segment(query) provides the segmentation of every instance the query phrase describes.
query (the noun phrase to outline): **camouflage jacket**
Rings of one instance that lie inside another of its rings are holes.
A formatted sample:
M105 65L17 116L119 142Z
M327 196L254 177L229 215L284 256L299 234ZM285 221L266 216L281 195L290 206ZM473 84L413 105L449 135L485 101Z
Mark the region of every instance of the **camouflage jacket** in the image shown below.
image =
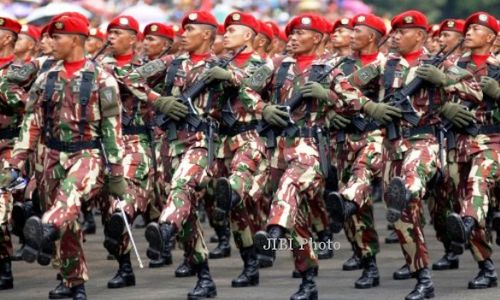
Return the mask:
M54 139L64 142L94 141L101 137L111 168L111 175L123 175L122 159L124 152L124 148L122 139L121 120L120 114L105 117L100 110L104 106L111 106L121 109L118 86L116 80L101 68L89 61L68 81L63 64L60 60L53 68L39 76L27 95L21 88L16 91L19 99L29 99L21 128L19 139L13 151L13 156L9 163L13 168L22 169L28 157L29 152L33 152L40 138L45 141L47 133ZM61 152L52 149L48 149L47 157L50 161L46 164L53 167L57 164L67 169L77 163L81 158L92 157L101 161L101 154L99 149L86 149L75 152ZM93 72L95 80L92 85L91 95L86 110L87 123L85 123L83 136L80 135L81 106L79 94L83 71ZM49 104L51 115L45 116L45 107L46 85L48 74L53 72L57 73L53 94ZM59 170L53 170L56 174Z

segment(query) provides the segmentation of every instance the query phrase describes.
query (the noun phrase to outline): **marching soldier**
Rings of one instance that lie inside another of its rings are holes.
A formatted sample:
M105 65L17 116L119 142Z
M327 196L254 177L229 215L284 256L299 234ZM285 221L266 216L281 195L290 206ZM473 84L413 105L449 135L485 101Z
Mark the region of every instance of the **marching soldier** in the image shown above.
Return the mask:
M90 28L89 31L89 37L86 42L85 45L85 50L89 56L90 57L94 57L99 51L102 48L106 41L106 34L103 32L98 28Z
M37 44L40 38L40 33L39 29L34 26L30 25L23 25L18 37L14 51L16 58L16 63L23 63L30 62L34 58L38 48Z
M88 33L88 25L78 18L62 17L50 25L48 31L54 42L54 57L61 60L48 72L37 78L28 95L22 95L21 99L30 98L20 135L6 169L2 171L0 178L0 186L4 187L14 180L22 169L30 151L35 148L40 137L47 148L43 183L48 194L46 198L51 202L50 209L45 212L42 219L35 216L27 220L24 230L26 245L23 252L23 260L30 262L38 261L41 265L48 265L55 251L59 254L61 273L66 287L70 288L69 293L64 295L50 293L49 297L71 297L78 300L86 299L84 284L88 279L88 272L82 246L82 234L77 221L80 211L81 203L99 192L103 184L102 174L105 169L103 155L108 155L110 176L115 177L114 184L107 187L110 193L120 196L124 193L123 168L121 164L123 145L121 137L119 92L116 81L100 67L85 59L84 43Z
M147 61L151 61L163 55L167 54L166 52L170 49L173 43L174 37L174 32L172 27L166 25L161 23L149 23L144 29L143 36L144 34L144 39L143 43L144 51Z

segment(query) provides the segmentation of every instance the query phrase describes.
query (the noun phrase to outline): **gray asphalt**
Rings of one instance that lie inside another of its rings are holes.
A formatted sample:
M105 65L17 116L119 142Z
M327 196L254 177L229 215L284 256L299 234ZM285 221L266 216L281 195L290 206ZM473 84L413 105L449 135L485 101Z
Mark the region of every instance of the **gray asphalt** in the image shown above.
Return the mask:
M145 252L147 247L143 229L133 229L134 234L145 265L145 269L140 269L134 256L133 264L136 276L136 286L117 290L107 289L106 284L116 271L117 262L106 260L106 252L102 245L103 238L102 227L98 227L98 234L86 237L85 250L90 272L90 280L86 285L88 299L186 299L187 292L193 288L197 279L193 277L185 279L174 278L174 269L182 261L182 250L173 251L174 265L158 269L148 269ZM381 251L377 258L381 276L381 283L379 287L367 290L354 290L354 282L360 275L362 271L341 271L342 264L352 253L344 235L340 234L335 237L340 246L333 259L320 261L320 269L317 281L320 299L356 299L383 300L402 299L415 286L415 280L399 281L392 280L392 272L404 264L399 244L387 245L383 243L383 238L387 235L384 206L379 203L375 207L376 225L381 243ZM210 267L218 289L218 299L288 299L297 289L301 279L291 279L293 264L290 251L280 251L275 266L270 269L260 270L260 287L231 289L231 279L237 276L241 270L242 262L234 245L231 258L210 261ZM470 253L466 252L461 258L459 270L432 272L436 291L436 299L448 299L452 300L463 299L485 299L489 300L500 299L498 288L471 291L467 289L467 282L477 274L477 266ZM57 285L55 269L22 262L14 262L13 268L15 279L13 290L0 291L0 299L47 299L49 291ZM432 260L438 259L442 254L442 245L435 240L432 225L427 225L425 231ZM206 225L205 235L209 236L214 232ZM494 253L495 264L500 265L498 254ZM500 247L495 245L495 252L499 251ZM209 249L213 248L216 244L209 244Z

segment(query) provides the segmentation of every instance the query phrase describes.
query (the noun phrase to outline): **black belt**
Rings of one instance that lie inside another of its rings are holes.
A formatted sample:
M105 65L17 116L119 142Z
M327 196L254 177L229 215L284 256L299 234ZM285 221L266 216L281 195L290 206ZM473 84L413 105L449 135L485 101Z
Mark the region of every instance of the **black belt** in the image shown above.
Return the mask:
M13 139L19 136L20 132L20 129L18 128L3 128L5 129L0 129L0 139Z
M406 128L401 128L401 137L405 138L409 138L416 135L425 134L436 134L436 130L434 126L429 125L429 126L416 127Z
M378 125L374 122L368 122L366 126L363 131L359 130L356 126L355 127L352 123L347 126L344 130L345 133L350 134L360 134L369 132L374 131L380 129L380 126Z
M70 142L64 142L51 138L45 143L48 148L62 152L67 152L71 153L80 151L86 149L99 149L100 145L99 141L95 140L90 141Z
M256 130L258 126L258 121L252 121L247 123L241 122L236 122L232 127L222 126L220 132L221 134L229 136L235 136L242 133L249 131Z
M318 127L314 126L315 127L298 127L292 126L284 129L280 135L284 137L297 138L297 137L304 138L309 138L311 137L316 138L318 137L318 133L317 131Z
M149 130L150 129L146 126L122 126L122 134L125 135L133 135L144 134L148 134Z
M500 133L500 124L496 124L492 125L484 125L480 126L479 130L479 134L491 134Z
M205 132L208 130L208 126L207 122L201 122L199 126L197 127L195 127L186 122L183 123L178 125L177 126L177 131L197 132Z

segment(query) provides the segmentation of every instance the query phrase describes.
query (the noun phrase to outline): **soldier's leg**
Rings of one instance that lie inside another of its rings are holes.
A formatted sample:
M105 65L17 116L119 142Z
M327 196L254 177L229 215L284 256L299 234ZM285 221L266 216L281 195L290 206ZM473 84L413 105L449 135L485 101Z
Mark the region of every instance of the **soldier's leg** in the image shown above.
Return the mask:
M0 290L9 289L13 288L13 279L11 267L11 257L13 253L12 243L10 234L8 229L8 225L9 217L12 207L12 194L5 192L0 194Z

